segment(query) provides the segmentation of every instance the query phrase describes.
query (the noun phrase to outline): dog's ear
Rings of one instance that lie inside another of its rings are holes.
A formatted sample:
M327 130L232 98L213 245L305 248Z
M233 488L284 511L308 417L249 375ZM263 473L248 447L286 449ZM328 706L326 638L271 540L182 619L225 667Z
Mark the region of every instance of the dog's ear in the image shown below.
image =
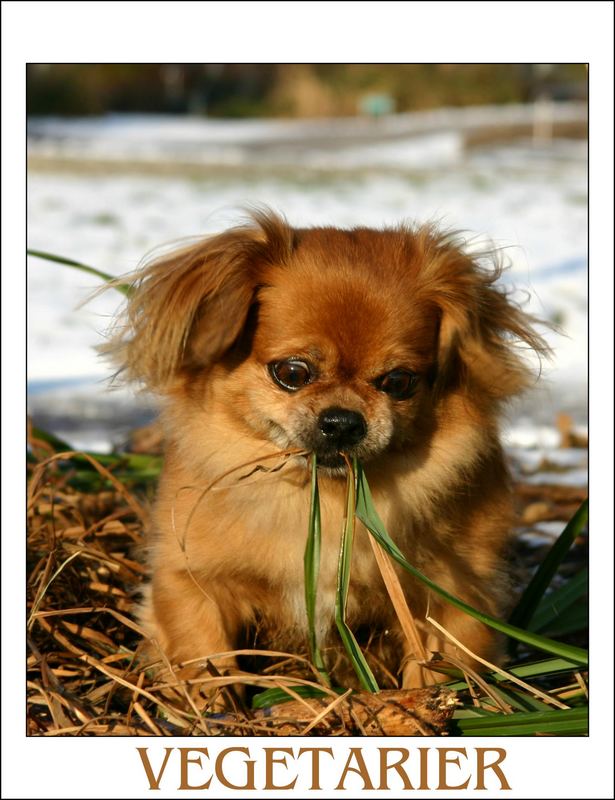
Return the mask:
M284 264L293 248L293 231L281 218L269 212L254 212L250 223L204 239L152 261L135 274L124 317L119 320L114 336L101 350L110 354L128 379L141 381L152 390L162 392L171 387L178 375L190 368L206 368L220 359L240 336L253 301L263 267L271 263Z
M448 235L439 235L429 228L418 233L413 252L421 265L418 274L418 294L436 303L440 318L435 386L439 389L461 384L478 389L478 396L488 401L504 400L525 390L533 381L533 371L521 352L523 347L540 357L550 355L549 347L532 326L540 321L525 313L508 295L504 289L495 285L504 267L491 253L491 267L484 266L464 252L458 242Z

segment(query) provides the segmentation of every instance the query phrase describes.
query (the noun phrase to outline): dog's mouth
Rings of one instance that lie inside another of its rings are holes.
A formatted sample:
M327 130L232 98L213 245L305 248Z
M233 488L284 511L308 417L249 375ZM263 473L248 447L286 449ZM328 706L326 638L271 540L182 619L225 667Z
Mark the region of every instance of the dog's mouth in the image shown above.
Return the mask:
M316 451L317 466L337 470L346 466L347 460L350 456L346 455L346 459L342 453L320 453Z
M358 412L332 406L319 414L317 421L302 419L300 425L289 425L284 427L272 420L268 420L268 432L270 440L281 447L296 447L315 454L318 468L333 474L343 474L355 456L363 462L368 461L383 452L389 442L389 437L378 433L377 428L368 426L368 421Z
M321 469L337 472L345 470L349 459L351 462L354 455L364 458L368 454L356 452L361 448L351 447L343 450L330 446L320 441L314 441L316 437L312 435L311 430L309 435L290 437L282 427L273 421L269 419L269 436L274 443L283 448L292 447L297 447L305 451L312 452L316 455L317 465Z
M356 446L341 449L323 448L312 448L312 452L316 455L316 459L317 467L325 471L344 475L350 463L351 466L355 458L362 462L370 461L374 454L365 447Z
M368 421L359 411L336 406L331 406L320 412L317 418L313 421L308 430L302 432L301 438L305 446L315 453L318 466L324 469L338 472L345 469L347 465L355 456L362 459L370 456L373 445L370 441Z

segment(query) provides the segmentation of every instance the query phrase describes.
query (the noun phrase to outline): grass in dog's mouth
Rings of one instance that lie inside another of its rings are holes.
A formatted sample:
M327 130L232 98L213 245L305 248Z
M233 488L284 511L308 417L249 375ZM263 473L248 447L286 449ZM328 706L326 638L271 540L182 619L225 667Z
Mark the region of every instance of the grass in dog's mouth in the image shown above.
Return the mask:
M345 454L340 452L338 453L323 455L314 454L317 459L316 467L319 469L334 469L344 473L346 472L348 456Z
M582 570L563 585L561 603L552 592L546 604L543 591L571 545L585 535L586 505L579 510L521 598L515 626L482 615L478 618L520 642L522 660L505 670L488 667L481 675L468 670L461 657L437 662L437 671L451 674L447 684L408 693L396 691L391 701L397 709L401 698L411 704L405 724L421 710L419 728L387 728L394 715L387 712L388 692L379 692L377 709L367 698L379 688L378 641L364 642L358 631L350 631L345 620L345 599L353 581L349 566L353 538L368 531L402 630L412 640L414 617L388 566L393 560L436 593L476 617L477 613L420 574L397 548L377 516L365 474L357 461L345 460L347 513L340 549L340 567L335 615L342 643L366 692L345 693L345 687L330 686L325 657L315 636L320 524L317 459L302 451L299 457L311 459L310 482L311 511L305 558L306 611L310 652L300 655L250 649L241 652L243 670L222 677L213 670L201 682L221 688L231 709L226 715L213 717L191 705L184 681L163 685L149 665L139 661L142 632L132 616L136 596L147 573L142 561L147 502L160 467L160 457L129 454L102 456L73 452L57 439L36 431L30 436L28 530L28 730L30 735L293 735L436 734L452 731L459 735L578 735L587 732L587 654L582 648L543 636L540 631L561 630L574 633L573 618L583 591ZM283 475L286 453L237 467L226 479L238 485ZM232 690L239 685L251 687L252 707L248 707ZM415 641L415 656L430 668L436 665ZM258 671L245 668L258 663Z

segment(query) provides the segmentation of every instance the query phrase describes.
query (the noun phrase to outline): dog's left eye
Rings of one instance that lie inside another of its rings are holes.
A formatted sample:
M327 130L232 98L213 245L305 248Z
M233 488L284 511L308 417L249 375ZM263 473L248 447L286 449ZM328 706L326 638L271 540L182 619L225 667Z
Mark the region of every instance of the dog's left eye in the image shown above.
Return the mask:
M385 393L396 400L403 400L409 398L415 389L418 378L416 374L408 370L402 369L395 369L378 378L375 382L376 388Z
M311 382L313 375L309 364L303 360L289 360L274 362L269 365L269 370L272 377L277 384L288 391L295 391Z

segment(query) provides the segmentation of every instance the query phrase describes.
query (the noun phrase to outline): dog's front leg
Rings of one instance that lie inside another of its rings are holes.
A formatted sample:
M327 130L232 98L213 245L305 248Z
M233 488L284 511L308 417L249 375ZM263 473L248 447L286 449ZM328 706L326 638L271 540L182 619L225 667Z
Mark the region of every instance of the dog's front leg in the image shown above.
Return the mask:
M163 571L158 568L142 613L142 619L152 641L151 655L156 659L156 648L163 662L162 673L172 680L186 681L193 696L207 704L217 695L222 684L216 677L217 673L227 673L237 666L235 657L231 655L221 655L234 650L239 624L238 615L231 598L221 585L215 582L198 583L196 577L184 571Z

